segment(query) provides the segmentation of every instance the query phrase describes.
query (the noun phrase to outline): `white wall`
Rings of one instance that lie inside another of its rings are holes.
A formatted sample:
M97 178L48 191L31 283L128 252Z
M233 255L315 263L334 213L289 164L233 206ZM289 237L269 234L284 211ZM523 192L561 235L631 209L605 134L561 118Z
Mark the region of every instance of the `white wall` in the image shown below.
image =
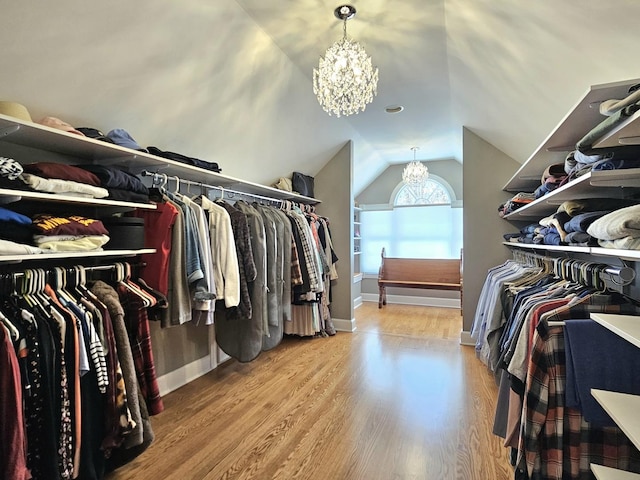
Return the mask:
M224 174L266 184L297 169L314 175L350 139L358 137L348 124L324 113L313 94L311 82L282 52L235 1L216 2L155 0L92 2L77 0L60 0L55 2L3 2L0 34L0 100L18 101L26 106L35 120L47 115L59 117L73 125L94 127L106 132L113 128L124 128L143 146L150 145L219 163Z
M513 196L513 193L503 192L502 188L520 165L511 158L465 127L463 133L464 179L464 193L465 201L463 217L464 221L464 252L463 267L464 273L463 294L463 332L470 332L478 300L488 269L501 263L511 256L509 251L501 242L503 233L517 231L517 227L501 218L497 212L499 205Z

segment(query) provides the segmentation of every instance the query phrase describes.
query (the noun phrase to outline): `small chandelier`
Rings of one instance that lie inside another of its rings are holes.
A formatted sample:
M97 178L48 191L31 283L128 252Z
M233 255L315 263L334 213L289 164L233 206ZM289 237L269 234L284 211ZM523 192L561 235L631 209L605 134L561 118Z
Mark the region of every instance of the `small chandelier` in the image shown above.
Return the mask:
M412 147L413 153L413 161L406 165L403 171L402 178L404 183L412 187L418 187L424 184L429 175L428 168L423 163L416 161L416 152L420 147Z
M367 104L371 103L377 93L378 69L372 67L371 59L360 44L347 38L346 28L347 20L355 16L356 10L353 6L344 5L335 9L334 13L337 18L343 20L343 38L332 45L320 59L318 68L313 70L313 90L321 106L329 115L334 114L338 117L342 115L346 116L364 111Z

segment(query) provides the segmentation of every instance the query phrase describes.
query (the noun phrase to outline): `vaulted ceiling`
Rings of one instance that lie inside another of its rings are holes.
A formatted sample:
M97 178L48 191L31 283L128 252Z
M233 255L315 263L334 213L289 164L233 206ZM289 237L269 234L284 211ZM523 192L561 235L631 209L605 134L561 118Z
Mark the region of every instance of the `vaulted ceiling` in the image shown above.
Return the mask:
M348 35L363 45L379 70L378 95L365 112L346 118L349 123L372 148L373 154L359 161L356 171L356 190L367 184L389 164L406 162L412 158L411 146L419 146L418 158L424 160L454 158L462 162L461 143L462 126L467 127L518 161L523 163L590 85L640 77L640 64L635 58L640 39L640 3L636 0L540 0L531 2L480 0L353 0L358 14L347 23ZM236 0L309 80L310 89L313 69L326 48L342 36L342 24L332 13L340 3L324 0ZM398 114L385 114L385 106L402 105L405 110Z
M412 160L411 146L419 147L418 160L453 159L462 162L461 135L465 126L519 162L525 160L591 85L639 78L640 0L352 0L358 15L348 22L348 34L363 45L379 70L378 95L362 114L338 118L326 115L312 93L312 71L328 47L342 36L342 24L332 13L340 4L334 0L180 0L119 0L89 4L82 0L59 0L55 2L5 2L0 37L4 47L0 52L0 100L17 100L28 107L34 119L53 114L76 126L127 129L138 142L220 163L224 174L267 185L296 169L314 175L351 139L355 145L354 194L358 194L390 165ZM384 113L389 105L404 105L400 114Z

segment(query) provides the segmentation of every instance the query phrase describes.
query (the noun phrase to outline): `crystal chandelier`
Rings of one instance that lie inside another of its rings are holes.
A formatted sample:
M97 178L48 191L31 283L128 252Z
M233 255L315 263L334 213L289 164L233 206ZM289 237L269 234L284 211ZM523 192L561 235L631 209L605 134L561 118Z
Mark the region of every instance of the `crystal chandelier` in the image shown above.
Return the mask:
M360 44L347 38L346 27L347 20L353 18L356 12L355 7L348 5L344 5L335 9L334 13L337 18L343 20L343 38L332 45L320 59L318 68L313 70L313 90L321 106L329 115L334 114L338 117L342 115L346 116L364 111L367 104L371 103L377 93L378 69L372 67L371 59Z
M428 168L423 163L416 161L416 152L419 147L412 147L414 156L413 161L406 165L403 171L402 178L404 183L412 187L418 187L424 184L429 175Z

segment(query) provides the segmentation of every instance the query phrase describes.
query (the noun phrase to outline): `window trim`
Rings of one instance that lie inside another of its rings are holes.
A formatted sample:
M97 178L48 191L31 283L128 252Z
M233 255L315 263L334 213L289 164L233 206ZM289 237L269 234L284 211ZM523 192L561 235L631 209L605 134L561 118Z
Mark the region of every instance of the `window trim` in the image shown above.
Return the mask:
M450 203L442 203L407 205L396 205L396 200L400 190L406 185L402 182L399 182L391 193L389 201L389 206L392 208L399 208L419 206L438 205L451 205L452 208L456 208L459 203L455 194L455 192L449 183L441 177L430 173L428 179L440 184L448 193L450 198Z

